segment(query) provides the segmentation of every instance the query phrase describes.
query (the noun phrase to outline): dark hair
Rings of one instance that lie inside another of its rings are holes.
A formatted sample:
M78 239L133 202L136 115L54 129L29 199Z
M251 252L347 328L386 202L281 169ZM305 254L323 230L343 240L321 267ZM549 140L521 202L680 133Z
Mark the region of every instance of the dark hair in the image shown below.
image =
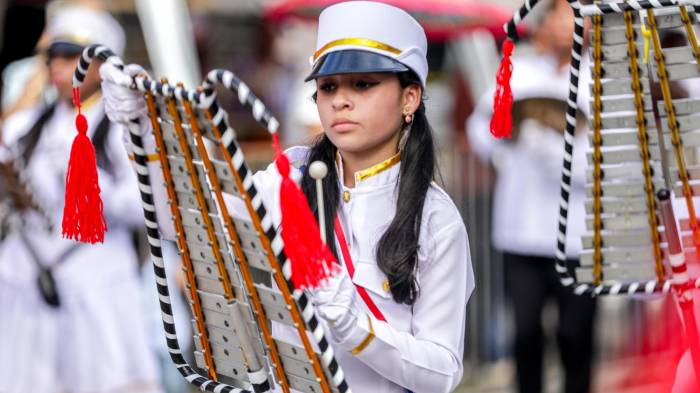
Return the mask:
M435 171L435 154L431 128L426 117L424 104L422 97L419 107L415 113L410 132L402 151L401 164L398 186L398 197L395 216L377 244L376 253L377 263L381 271L387 276L393 299L398 303L413 305L418 295L419 289L416 277L417 254L423 207L427 193ZM326 233L334 233L334 221L340 200L339 180L335 162L337 150L328 137L324 134L316 139L309 153L308 162L323 161L329 168L328 176L322 181L325 202ZM315 180L305 171L302 180L302 188L313 211L317 213ZM420 86L420 80L413 71L397 73L401 88L416 84ZM334 242L328 242L333 254L338 255Z
M56 104L54 103L44 109L27 133L24 134L18 141L24 164L28 165L39 142L42 134L43 129L55 112ZM107 147L108 143L108 136L110 128L110 123L106 115L98 123L92 137L92 141L95 148L96 158L97 165L108 173L113 174L114 166L109 156Z

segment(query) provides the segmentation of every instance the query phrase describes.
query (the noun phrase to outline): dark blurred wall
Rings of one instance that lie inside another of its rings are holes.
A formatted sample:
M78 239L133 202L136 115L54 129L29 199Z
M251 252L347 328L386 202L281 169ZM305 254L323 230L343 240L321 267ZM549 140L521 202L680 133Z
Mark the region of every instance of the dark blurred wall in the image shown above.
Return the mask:
M48 0L17 0L13 1L0 1L0 18L2 21L2 45L0 51L0 74L8 64L16 60L27 57L32 55L38 40L42 33L45 23L45 10ZM0 93L2 87L0 84Z

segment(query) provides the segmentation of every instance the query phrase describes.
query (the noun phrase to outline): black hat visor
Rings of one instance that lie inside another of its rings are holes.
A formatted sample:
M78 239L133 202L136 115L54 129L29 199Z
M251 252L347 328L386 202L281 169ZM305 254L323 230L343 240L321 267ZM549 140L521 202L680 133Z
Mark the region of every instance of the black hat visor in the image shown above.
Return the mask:
M61 41L57 41L52 43L47 50L47 54L49 58L56 57L71 57L75 56L80 55L83 50L85 46L70 42Z
M386 56L363 50L342 50L325 54L319 61L310 74L306 77L305 81L309 81L320 77L341 74L356 73L390 72L394 73L407 71L410 69L403 64Z

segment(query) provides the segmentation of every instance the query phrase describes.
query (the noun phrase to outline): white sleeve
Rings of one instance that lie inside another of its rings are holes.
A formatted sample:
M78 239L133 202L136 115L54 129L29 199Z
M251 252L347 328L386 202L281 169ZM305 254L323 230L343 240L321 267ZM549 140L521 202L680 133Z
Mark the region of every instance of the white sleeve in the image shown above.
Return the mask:
M112 122L108 136L107 153L112 165L111 174L101 170L99 181L104 204L104 212L109 221L124 224L133 227L143 226L143 214L136 177L131 168L128 155L122 143L120 143L121 135L120 131L121 126Z
M14 146L22 136L25 135L40 116L45 108L32 107L27 109L14 113L7 118L0 126L0 142L6 146Z
M494 90L490 89L479 101L474 109L474 111L467 120L465 127L469 143L472 150L482 161L487 162L491 160L495 150L501 142L492 136L490 132L490 124L492 116L492 105Z
M357 325L347 338L338 345L350 352L366 339L370 331L370 323L376 337L356 357L388 379L416 393L436 393L452 391L461 380L463 369L462 362L466 321L466 304L474 288L474 280L469 253L467 233L462 220L453 222L435 234L429 265L419 274L420 294L413 306L412 333L396 331L388 323L360 316Z

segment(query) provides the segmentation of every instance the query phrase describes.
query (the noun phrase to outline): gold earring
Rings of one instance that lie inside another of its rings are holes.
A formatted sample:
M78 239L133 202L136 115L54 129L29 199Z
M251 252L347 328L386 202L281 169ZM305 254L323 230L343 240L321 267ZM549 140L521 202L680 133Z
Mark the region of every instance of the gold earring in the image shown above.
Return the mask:
M412 123L415 115L409 112L411 111L407 110L405 111L404 112L404 119L406 124L410 124Z

